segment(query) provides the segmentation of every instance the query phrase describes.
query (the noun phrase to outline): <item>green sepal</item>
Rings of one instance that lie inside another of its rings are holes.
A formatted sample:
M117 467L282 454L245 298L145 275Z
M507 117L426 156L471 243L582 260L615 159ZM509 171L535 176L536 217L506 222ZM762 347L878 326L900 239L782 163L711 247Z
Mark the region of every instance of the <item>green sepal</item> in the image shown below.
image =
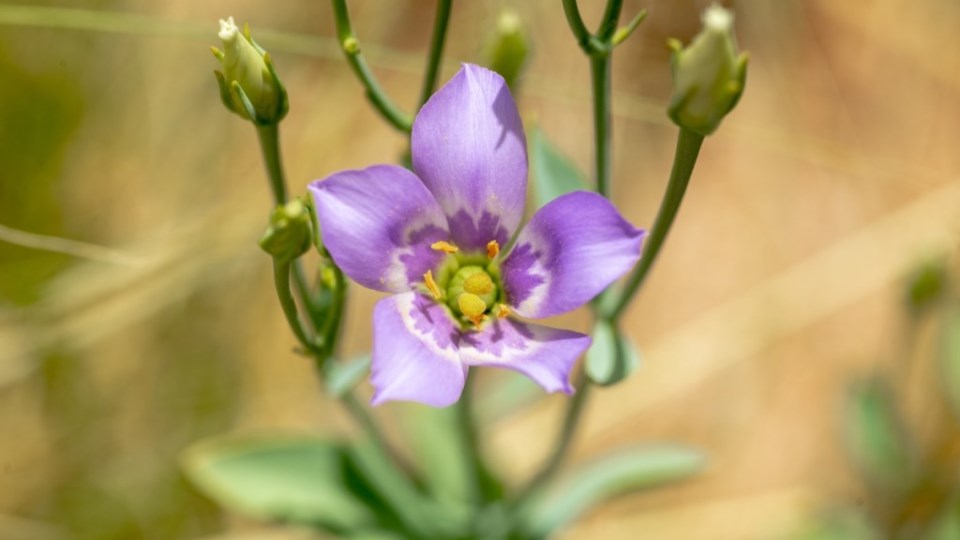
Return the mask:
M231 91L225 80L223 73L217 70L213 70L218 83L219 92L221 100L225 107L232 112L239 114L236 110L231 97Z

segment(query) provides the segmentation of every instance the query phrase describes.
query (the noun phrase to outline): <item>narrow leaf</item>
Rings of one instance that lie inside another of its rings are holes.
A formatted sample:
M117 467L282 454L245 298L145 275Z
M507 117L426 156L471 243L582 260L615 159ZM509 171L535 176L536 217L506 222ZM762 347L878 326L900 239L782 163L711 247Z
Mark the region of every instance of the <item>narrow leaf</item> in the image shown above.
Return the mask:
M852 456L869 481L879 488L886 490L905 489L912 478L912 462L904 426L900 417L892 394L884 381L877 379L868 379L854 386L849 398L847 410L847 433Z
M341 397L354 388L364 377L368 373L370 365L370 355L364 355L342 363L333 364L328 377L326 385L328 393L333 397L337 398Z
M523 511L524 530L537 537L542 537L574 521L585 512L610 498L620 494L643 490L686 479L704 468L705 459L702 453L688 448L664 445L631 448L606 457L585 466L561 479L549 493L537 497Z
M306 438L231 438L206 441L188 450L184 457L183 468L187 476L203 493L230 510L262 520L288 522L321 527L335 531L354 530L374 525L377 521L375 514L365 503L362 494L355 491L359 481L350 475L345 448L337 443Z
M960 421L960 309L955 308L948 311L943 317L942 338L942 351L940 361L940 366L945 393L956 418Z
M635 371L639 364L640 358L635 348L619 331L613 324L604 320L598 320L593 331L593 343L587 353L586 362L586 373L594 383L604 386L613 385L623 380Z
M537 208L541 207L555 198L566 193L581 190L588 190L582 176L573 164L555 148L549 142L539 128L535 128L531 135L531 158L535 189L535 200Z

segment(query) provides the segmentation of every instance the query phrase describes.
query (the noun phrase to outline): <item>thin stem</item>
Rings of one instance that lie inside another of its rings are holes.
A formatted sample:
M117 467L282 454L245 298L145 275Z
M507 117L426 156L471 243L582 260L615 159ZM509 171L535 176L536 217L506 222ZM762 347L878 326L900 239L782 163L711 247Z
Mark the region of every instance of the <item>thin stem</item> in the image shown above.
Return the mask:
M606 6L604 14L602 18L601 23L596 34L600 41L605 43L609 42L616 31L622 9L623 0L609 0Z
M467 463L470 468L468 472L473 481L474 496L476 501L489 502L501 498L501 488L492 476L484 458L479 442L478 427L474 409L474 378L468 375L460 400L456 403L457 425L458 433L461 439L463 449L467 454Z
M275 124L256 126L264 164L266 169L275 203L275 205L281 205L287 202L288 197L280 152L279 139L279 127Z
M333 357L336 353L337 338L339 335L342 324L347 290L348 284L341 269L334 265L334 276L335 276L332 307L325 322L321 333L323 352L326 357Z
M546 484L560 468L565 460L589 395L591 386L583 368L580 369L576 385L577 391L569 401L559 436L551 454L542 468L520 491L516 497L517 505L522 507L522 503Z
M341 397L341 401L348 412L351 416L361 427L364 432L375 445L382 455L394 461L402 470L409 471L414 470L412 466L403 459L400 454L389 445L388 440L373 417L366 408L362 405L353 392L353 390L349 390Z
M607 198L610 196L610 186L612 142L610 121L611 115L611 56L607 54L590 56L593 102L595 157L595 180L598 193Z
M264 164L270 184L275 204L280 206L288 201L288 195L283 167L279 141L279 126L275 124L256 126ZM300 260L295 260L292 265L294 280L298 293L312 324L314 328L318 328L321 323L320 316L313 307L309 292L308 282Z
M671 228L684 196L696 162L703 140L702 136L680 127L673 165L668 185L654 224L639 263L624 286L620 295L613 308L603 314L606 319L615 320L621 315L643 283L656 259Z
M291 264L288 262L279 262L274 259L274 281L277 295L289 326L304 349L312 354L316 354L318 350L308 337L302 326L299 315L296 303L290 291L290 282Z
M435 91L449 21L451 10L452 0L438 0L431 45L419 103L421 107L425 104Z
M588 55L593 53L593 45L595 38L586 27L579 10L577 0L563 0L563 6L565 15L569 26L581 49Z
M360 50L359 43L353 31L345 0L332 0L338 38L346 59L357 77L363 85L368 99L381 116L398 130L405 133L411 132L412 120L394 104L379 85L369 68Z

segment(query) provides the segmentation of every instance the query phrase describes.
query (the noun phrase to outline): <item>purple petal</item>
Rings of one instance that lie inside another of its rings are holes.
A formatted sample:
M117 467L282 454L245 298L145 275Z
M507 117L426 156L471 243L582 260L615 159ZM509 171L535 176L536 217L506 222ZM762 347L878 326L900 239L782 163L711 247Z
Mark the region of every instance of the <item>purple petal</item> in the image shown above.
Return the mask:
M525 323L508 318L496 320L479 332L468 332L463 335L460 346L461 360L468 366L491 366L507 368L523 373L549 392L561 391L568 394L572 393L573 389L569 382L569 375L577 359L591 345L591 338L579 333Z
M374 317L371 382L375 389L372 404L377 405L389 400L414 401L437 407L444 407L452 404L458 400L464 385L467 367L461 363L458 348L460 329L446 309L429 298L414 292L407 292L380 300L375 306Z
M412 158L416 172L433 194L450 220L450 231L454 242L464 251L482 251L490 240L496 240L503 246L518 227L524 210L527 174L527 159L524 133L516 105L502 77L494 72L478 66L465 64L461 70L426 103L414 121L412 132Z
M535 318L546 317L566 312L585 304L633 267L639 258L644 231L635 228L622 217L610 202L598 194L580 191L560 196L540 209L520 233L514 247L504 261L502 267L503 282L509 305L521 316Z
M399 166L380 165L361 170L349 170L333 174L324 180L311 183L309 188L313 195L324 243L334 260L348 276L365 287L388 292L410 291L412 283L420 282L425 272L436 267L444 254L429 248L432 242L449 239L445 217L431 194L413 173Z

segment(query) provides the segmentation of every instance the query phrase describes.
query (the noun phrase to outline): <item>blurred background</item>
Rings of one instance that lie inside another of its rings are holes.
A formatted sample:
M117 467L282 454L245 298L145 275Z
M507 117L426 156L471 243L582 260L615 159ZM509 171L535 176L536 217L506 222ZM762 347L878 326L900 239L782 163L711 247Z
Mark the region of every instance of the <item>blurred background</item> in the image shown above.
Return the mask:
M328 2L65 0L0 3L0 538L72 539L295 538L303 534L267 528L224 513L187 484L177 464L183 450L198 439L223 433L286 432L350 436L352 427L315 381L310 363L297 354L273 292L269 259L256 245L272 207L253 128L222 108L214 79L217 19L231 15L252 25L256 39L270 51L290 95L291 110L281 129L290 191L340 169L398 160L405 142L370 109L336 45ZM705 144L686 201L662 257L625 319L625 329L643 352L643 365L628 382L594 393L574 447L573 460L587 459L628 443L673 441L700 448L710 457L705 474L675 487L618 499L563 533L562 538L754 539L851 537L824 533L838 520L859 531L872 524L879 538L917 538L902 523L937 520L951 488L879 489L871 475L872 448L901 444L876 438L874 409L896 408L910 452L903 467L928 467L922 455L936 455L945 472L926 475L949 484L957 461L957 422L947 414L938 365L944 316L956 302L942 299L957 268L949 263L960 233L960 50L960 3L950 0L839 2L828 0L737 0L739 46L752 55L747 88L740 105ZM663 112L671 89L667 37L689 40L697 31L704 0L625 1L624 20L646 7L651 16L617 52L614 63L614 200L631 222L649 228L666 184L676 131ZM533 52L517 96L528 130L536 125L585 172L592 166L588 64L568 31L559 1L488 1L455 2L442 81L455 74L459 62L477 62L502 8L515 9L528 33ZM368 60L388 92L408 111L417 100L434 7L432 1L352 0L354 25ZM491 459L508 479L525 478L552 444L565 398L551 395L505 414L498 390L509 378L485 371L483 401ZM378 295L354 287L345 330L345 355L364 353L369 348L371 307ZM580 2L588 25L599 19L603 1ZM375 411L391 424L410 407L389 405ZM579 312L556 323L587 331L588 315Z

